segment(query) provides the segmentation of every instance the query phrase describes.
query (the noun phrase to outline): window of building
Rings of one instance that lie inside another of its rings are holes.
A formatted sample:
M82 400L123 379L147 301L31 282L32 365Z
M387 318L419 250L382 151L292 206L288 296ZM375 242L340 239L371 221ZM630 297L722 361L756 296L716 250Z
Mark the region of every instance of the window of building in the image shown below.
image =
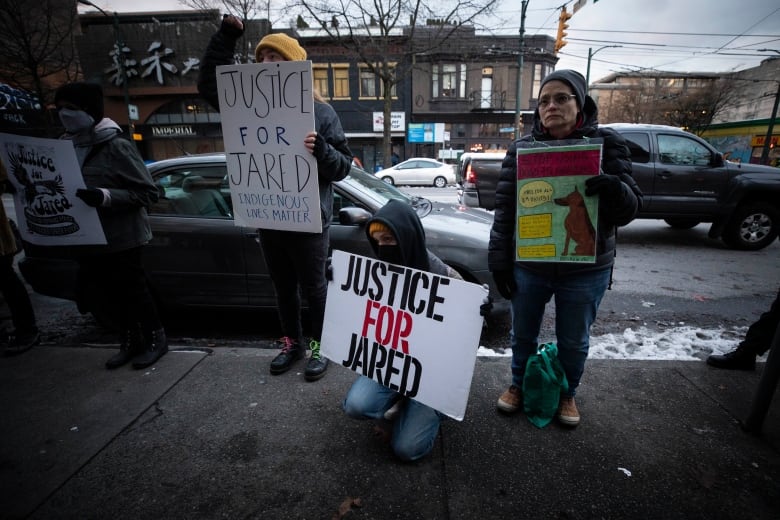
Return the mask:
M320 94L324 98L331 98L330 93L328 77L328 64L312 64L313 83L314 87Z
M377 78L373 71L371 71L366 65L361 65L359 74L360 88L360 98L377 98Z
M331 64L333 75L333 97L337 99L350 99L349 74L349 64Z
M461 123L451 124L451 138L463 138L467 137L467 125Z
M482 76L479 108L493 108L493 91L493 67L482 67Z
M432 92L434 98L466 98L466 64L434 64L432 67Z
M383 98L384 94L384 84L379 77L370 69L368 65L360 65L360 98ZM391 89L391 95L393 98L397 98L396 87L394 83ZM391 73L394 73L395 63L388 63Z
M534 64L533 69L531 97L533 99L538 99L541 87L541 83L544 78L552 72L551 67L547 64Z
M198 98L190 98L188 99L176 100L166 104L155 111L144 123L154 125L203 123L220 122L220 114L209 105L205 100Z
M478 133L478 137L495 137L499 136L499 125L495 123L483 123L479 125Z

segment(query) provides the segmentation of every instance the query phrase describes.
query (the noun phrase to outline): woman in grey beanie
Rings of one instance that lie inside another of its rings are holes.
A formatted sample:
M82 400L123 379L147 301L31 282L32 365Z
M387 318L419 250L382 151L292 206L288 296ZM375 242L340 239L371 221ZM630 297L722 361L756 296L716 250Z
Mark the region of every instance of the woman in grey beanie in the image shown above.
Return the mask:
M561 395L557 418L562 424L573 427L579 425L580 417L574 399L583 371L589 348L589 329L596 317L598 307L610 281L615 252L615 229L632 221L641 206L641 193L631 175L630 153L623 138L613 130L598 127L596 103L586 94L585 78L574 70L559 70L548 75L542 82L532 132L511 145L504 160L496 190L496 204L489 246L489 266L500 294L511 301L512 317L511 345L512 349L512 382L496 403L500 412L513 413L523 408L522 386L527 360L536 350L546 304L554 296L556 309L556 335L559 357L568 381L568 392ZM586 180L586 195L600 197L595 263L515 262L516 211L517 149L535 141L576 140L585 138L601 138L603 142L601 174Z

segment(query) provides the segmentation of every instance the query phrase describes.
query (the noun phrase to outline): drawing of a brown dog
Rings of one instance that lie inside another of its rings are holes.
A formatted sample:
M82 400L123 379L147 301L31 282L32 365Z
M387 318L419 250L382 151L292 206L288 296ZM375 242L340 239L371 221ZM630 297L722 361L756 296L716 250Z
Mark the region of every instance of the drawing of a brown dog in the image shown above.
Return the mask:
M591 256L595 255L595 231L590 219L583 197L575 186L575 190L564 197L554 199L554 203L561 206L567 206L569 209L568 213L564 220L564 226L566 233L564 249L562 255L563 256L569 255L569 245L571 240L574 240L576 244L572 255L587 256Z

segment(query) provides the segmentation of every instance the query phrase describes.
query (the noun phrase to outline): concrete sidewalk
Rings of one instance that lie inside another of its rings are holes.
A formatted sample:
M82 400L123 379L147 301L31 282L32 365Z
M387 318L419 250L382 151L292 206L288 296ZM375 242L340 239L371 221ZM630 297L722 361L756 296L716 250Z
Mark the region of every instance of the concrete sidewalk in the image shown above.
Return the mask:
M0 444L0 518L210 519L215 518L292 519L339 519L354 498L360 502L343 516L354 519L556 519L625 518L780 519L780 396L776 395L759 438L741 431L739 421L747 415L763 365L754 373L715 370L701 362L589 361L577 400L583 423L573 431L554 424L537 430L522 414L509 417L497 414L494 403L509 381L508 358L479 358L465 421L446 420L432 454L415 464L399 463L373 431L372 422L347 419L339 405L355 375L335 365L322 380L309 384L302 379L303 362L286 374L272 377L267 371L273 350L219 347L211 351L173 350L151 369L140 371L124 368L109 373L102 365L109 353L104 347L37 347L17 358L0 358L1 430Z

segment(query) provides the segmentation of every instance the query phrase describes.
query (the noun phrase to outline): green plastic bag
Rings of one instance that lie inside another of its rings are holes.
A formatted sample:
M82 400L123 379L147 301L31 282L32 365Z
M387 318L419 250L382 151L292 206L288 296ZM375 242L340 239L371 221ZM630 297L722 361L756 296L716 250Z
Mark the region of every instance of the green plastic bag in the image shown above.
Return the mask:
M540 428L544 427L551 422L557 411L561 393L568 390L568 383L561 363L557 356L558 352L556 343L547 343L538 346L536 354L529 357L523 381L523 389L524 411L531 423Z

